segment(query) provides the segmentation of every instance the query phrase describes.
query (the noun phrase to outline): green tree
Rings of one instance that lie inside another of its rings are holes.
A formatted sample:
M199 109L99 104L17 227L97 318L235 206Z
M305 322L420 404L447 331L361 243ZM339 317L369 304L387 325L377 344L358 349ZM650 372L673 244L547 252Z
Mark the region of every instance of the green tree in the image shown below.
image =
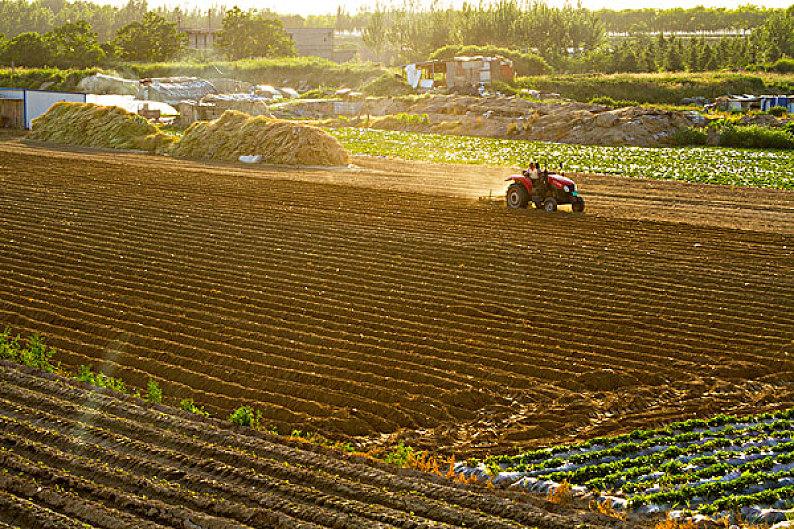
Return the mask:
M260 57L286 57L295 55L295 44L291 37L284 29L283 23L276 18L263 14L257 14L251 11L244 12L237 6L225 13L220 34L216 46L232 60Z
M187 40L186 35L178 30L176 23L169 22L161 16L153 12L147 12L140 22L132 22L121 28L118 32L114 43L118 50L120 58L131 61L152 62L170 60L177 56L185 47Z
M52 54L50 45L47 38L41 34L33 32L26 32L18 35L9 41L0 60L3 64L30 67L43 67L52 64Z
M707 44L703 49L702 54L700 58L700 62L702 70L707 71L713 71L718 69L718 65L713 47Z
M686 62L687 69L692 72L696 72L700 71L700 53L698 45L696 40L692 39L689 44Z
M664 66L665 70L674 72L683 70L683 63L679 48L676 44L671 42L668 47L665 55Z
M62 68L83 68L99 64L105 58L105 53L98 43L97 35L86 21L80 21L63 25L49 33L48 37L54 60L54 64Z
M762 27L757 32L757 39L759 48L762 52L764 61L771 62L786 56L790 57L794 56L794 4L785 11L776 13L768 18Z

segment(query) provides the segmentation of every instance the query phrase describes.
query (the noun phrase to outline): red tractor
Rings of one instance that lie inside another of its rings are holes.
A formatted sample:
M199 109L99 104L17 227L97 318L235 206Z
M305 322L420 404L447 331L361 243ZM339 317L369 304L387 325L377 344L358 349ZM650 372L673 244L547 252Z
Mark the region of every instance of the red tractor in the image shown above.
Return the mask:
M579 213L584 211L584 200L579 194L574 181L562 175L550 173L545 176L541 174L533 181L528 171L524 171L521 175L512 175L505 181L512 181L507 190L506 198L507 206L512 209L527 208L531 200L537 209L543 209L548 212L553 212L557 210L558 205L571 204L573 211Z

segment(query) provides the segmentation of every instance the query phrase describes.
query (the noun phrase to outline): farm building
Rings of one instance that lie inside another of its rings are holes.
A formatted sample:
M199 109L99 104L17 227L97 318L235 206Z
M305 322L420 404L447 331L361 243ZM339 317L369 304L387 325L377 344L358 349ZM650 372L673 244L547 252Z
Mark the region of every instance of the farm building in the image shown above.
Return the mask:
M794 113L794 95L790 96L786 95L762 95L760 98L761 111L767 111L774 107L785 107L789 113Z
M437 60L407 65L406 72L409 84L415 88L420 87L429 87L433 84L425 82L435 78L436 74L443 74L448 88L461 88L468 89L490 84L495 81L509 82L514 79L514 70L512 61L501 57L456 57L450 60Z
M284 28L295 43L298 56L315 56L338 62L344 62L353 58L354 52L336 50L335 43L335 30L331 28ZM207 50L214 48L220 29L182 29L188 38L187 45L188 49Z
M219 30L211 29L205 28L207 29L185 29L181 30L187 35L187 48L197 50L210 50L214 48L216 37Z
M30 129L32 120L45 113L54 103L63 101L78 102L86 102L86 94L82 93L47 91L39 90L0 88L0 128Z

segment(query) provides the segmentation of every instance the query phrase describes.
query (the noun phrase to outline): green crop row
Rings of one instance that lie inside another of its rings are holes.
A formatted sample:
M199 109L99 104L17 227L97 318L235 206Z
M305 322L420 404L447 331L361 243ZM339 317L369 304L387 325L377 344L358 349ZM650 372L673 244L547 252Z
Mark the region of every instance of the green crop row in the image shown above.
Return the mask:
M675 490L633 496L630 501L632 505L663 504L684 505L690 502L696 497L706 499L715 499L741 491L752 485L762 484L788 477L794 476L794 469L774 473L762 472L747 472L735 479L722 481L713 481L698 485L685 485Z
M540 470L557 466L567 463L580 464L609 457L616 457L627 456L653 446L670 446L689 443L717 435L724 440L729 436L737 437L743 435L762 432L767 433L790 428L791 424L788 420L779 420L772 423L761 423L751 424L744 428L727 428L717 433L706 430L697 432L693 431L680 433L675 435L650 437L641 441L632 440L618 444L609 446L603 449L582 452L573 454L564 458L558 457L545 459L533 464L526 462L521 458L514 462L516 468L523 470Z
M594 478L640 466L660 465L674 458L710 451L755 441L769 439L768 433L760 436L752 437L734 441L730 439L714 439L698 445L690 445L685 447L671 446L653 454L581 467L575 470L554 472L543 474L544 478L560 482L565 481L581 484ZM794 434L791 430L784 433L788 437Z
M726 434L738 431L731 425L738 424L749 424L750 426L739 430L763 431L768 432L785 428L794 417L794 407L793 409L748 416L720 415L707 419L692 419L685 421L674 422L662 428L656 429L638 429L626 434L610 437L597 437L580 443L560 445L552 447L524 452L516 456L493 456L485 460L489 463L515 465L523 464L527 465L536 461L544 461L555 455L568 452L583 451L596 446L608 447L630 442L635 443L652 439L658 439L675 435L688 433L700 428L727 427L720 431Z
M717 147L674 147L656 148L577 145L531 141L349 128L329 129L351 153L444 163L454 163L526 167L533 160L553 168L562 164L565 171L622 175L632 177L742 186L794 189L794 150L741 149Z

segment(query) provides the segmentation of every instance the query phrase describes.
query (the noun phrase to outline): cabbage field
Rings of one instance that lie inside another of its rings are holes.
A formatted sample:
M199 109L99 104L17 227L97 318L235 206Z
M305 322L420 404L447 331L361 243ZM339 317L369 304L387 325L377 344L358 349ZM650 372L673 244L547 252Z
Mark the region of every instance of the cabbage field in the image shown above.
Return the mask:
M544 142L349 128L329 130L351 153L444 163L455 163L526 166L533 160L555 167L562 162L566 171L618 174L627 176L704 183L788 189L794 189L794 150L739 149L716 147L687 147L665 148L591 146Z
M649 511L684 509L710 515L720 515L743 509L746 516L767 517L767 522L785 518L794 504L794 408L784 411L744 417L722 415L706 420L691 420L652 430L637 430L621 436L596 438L580 443L530 451L514 456L493 456L475 466L470 463L460 465L458 471L492 480L497 485L546 493L564 483L572 485L574 492L595 497L599 501L610 501L616 508Z

